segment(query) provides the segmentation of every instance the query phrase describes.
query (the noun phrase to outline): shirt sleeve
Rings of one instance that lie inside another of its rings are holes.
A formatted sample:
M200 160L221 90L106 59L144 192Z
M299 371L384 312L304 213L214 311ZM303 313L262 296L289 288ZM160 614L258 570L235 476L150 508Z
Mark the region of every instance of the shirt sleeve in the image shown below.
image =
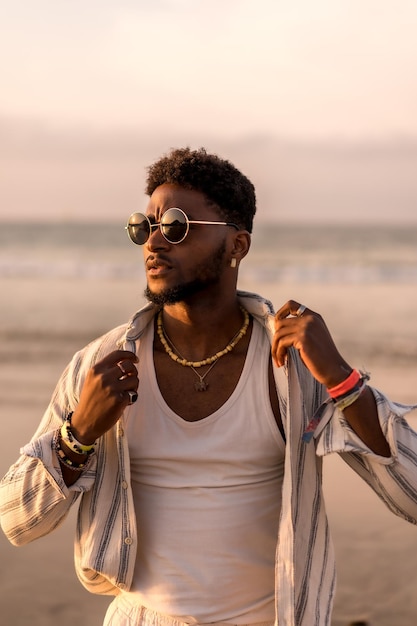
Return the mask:
M96 457L92 457L87 469L83 472L75 483L69 487L64 482L59 463L52 445L55 432L49 432L28 444L21 449L21 456L4 477L0 484L0 511L2 528L9 540L15 545L23 545L49 533L61 524L80 494L90 489L95 480Z
M97 451L92 457L88 465L73 485L69 487L65 485L56 454L53 448L53 439L68 413L76 409L86 375L91 366L110 352L118 348L125 337L127 326L122 325L96 339L75 354L58 381L52 396L51 401L31 441L21 449L21 455L0 483L0 520L3 530L10 541L16 545L23 545L49 533L62 523L72 506L80 495L92 489L95 483L97 463L97 458L100 454L101 442L98 442Z
M60 378L48 407L32 440L20 450L20 457L11 467L0 483L0 518L2 528L9 540L15 545L23 545L47 534L62 523L79 495L92 487L95 478L96 458L92 458L90 463L74 484L68 488L64 482L57 456L53 448L53 441L56 431L60 428L67 413L75 408L78 400L78 389L81 384L82 374L81 370L82 360L79 352L73 359Z
M316 453L321 456L337 452L373 489L384 502L391 511L412 523L417 524L417 434L410 426L405 417L408 413L417 407L413 405L405 405L393 402L377 389L370 387L375 397L381 428L390 448L391 454L388 458L376 454L366 446L349 425L342 412L331 403L326 409L316 436Z

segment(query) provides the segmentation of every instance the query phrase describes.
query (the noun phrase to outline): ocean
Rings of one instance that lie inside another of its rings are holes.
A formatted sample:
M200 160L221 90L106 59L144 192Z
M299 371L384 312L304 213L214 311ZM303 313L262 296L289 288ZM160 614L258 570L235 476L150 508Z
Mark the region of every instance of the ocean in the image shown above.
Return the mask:
M290 224L259 223L253 234L251 251L241 267L240 273L244 280L263 284L271 282L290 283L350 284L401 283L417 284L417 225L406 226L350 225ZM122 225L115 223L6 223L0 224L0 278L73 278L88 280L99 278L143 278L140 248L130 242Z
M277 309L290 298L299 300L320 313L331 322L337 337L351 348L360 344L361 354L390 358L405 357L413 362L417 351L417 320L410 337L410 315L417 319L417 224L411 226L292 224L259 223L254 230L251 250L240 266L238 287L260 293L271 300ZM0 334L10 333L18 328L20 333L39 331L46 333L76 334L88 338L126 320L144 303L143 292L145 281L141 248L131 243L122 224L101 222L93 223L16 223L1 223L0 234L0 286L7 294L7 305L0 308ZM368 321L378 313L378 324Z

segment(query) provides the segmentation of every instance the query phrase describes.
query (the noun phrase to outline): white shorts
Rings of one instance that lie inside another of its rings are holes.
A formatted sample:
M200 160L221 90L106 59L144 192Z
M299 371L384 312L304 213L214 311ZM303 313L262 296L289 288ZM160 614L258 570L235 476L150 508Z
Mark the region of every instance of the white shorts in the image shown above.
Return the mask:
M171 617L146 608L133 602L128 599L127 594L121 594L115 597L107 610L103 626L189 626L191 625ZM229 622L213 622L209 624L194 623L192 626L211 626L212 624L216 626L236 626ZM274 626L274 621L268 621L255 624L241 624L238 626Z

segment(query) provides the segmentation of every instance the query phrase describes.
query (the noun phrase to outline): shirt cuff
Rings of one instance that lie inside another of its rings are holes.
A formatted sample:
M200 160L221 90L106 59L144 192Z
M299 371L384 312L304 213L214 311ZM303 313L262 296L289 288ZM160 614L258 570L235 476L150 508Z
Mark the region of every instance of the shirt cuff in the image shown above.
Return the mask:
M90 490L94 483L97 463L96 454L93 455L85 471L79 472L80 476L71 486L67 486L64 481L61 470L61 466L56 453L53 447L53 443L56 431L50 431L43 434L20 449L21 454L34 458L39 459L44 468L48 479L54 487L58 489L64 497L68 497L69 494L75 492L84 492Z
M381 464L390 464L396 461L398 457L398 440L401 435L401 426L404 422L404 416L417 407L417 405L405 405L391 401L380 391L369 386L375 398L379 420L383 434L387 440L391 453L390 457L384 457L376 454L361 440L351 427L344 416L343 412L336 408L333 403L329 403L325 406L321 420L314 434L317 443L316 447L317 455L322 456L333 453L357 453L371 457Z

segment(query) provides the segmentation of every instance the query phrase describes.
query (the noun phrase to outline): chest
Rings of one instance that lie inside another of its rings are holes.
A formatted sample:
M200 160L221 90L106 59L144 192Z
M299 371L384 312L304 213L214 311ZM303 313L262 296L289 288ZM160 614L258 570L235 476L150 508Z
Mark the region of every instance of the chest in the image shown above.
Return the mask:
M196 422L214 414L231 401L235 401L242 393L246 393L245 402L252 406L255 412L266 405L266 410L273 415L280 431L284 436L277 392L273 373L269 342L260 326L255 323L252 331L240 342L238 348L220 358L213 364L197 368L181 365L170 358L160 344L150 328L140 345L139 394L153 391L157 402L159 397L175 415L187 422ZM260 402L261 397L265 403Z
M221 408L230 397L236 388L245 364L245 354L228 355L217 361L211 369L207 366L193 370L189 367L182 366L174 362L160 351L154 351L154 358L155 374L159 390L163 398L172 411L187 421L196 421L204 418ZM202 386L205 390L197 390Z
M212 377L207 376L207 390L198 392L194 386L197 377L190 368L174 362L170 363L157 351L150 351L142 355L139 362L139 401L130 409L128 421L129 446L132 463L143 480L144 468L158 480L166 480L166 476L183 474L183 485L190 485L194 472L191 468L198 468L198 475L205 471L209 479L213 468L222 468L221 476L235 477L237 484L245 471L248 475L269 477L279 460L283 458L284 441L279 431L271 402L268 376L269 370L269 345L256 342L251 344L246 356L235 355L231 358L219 360L210 372Z

